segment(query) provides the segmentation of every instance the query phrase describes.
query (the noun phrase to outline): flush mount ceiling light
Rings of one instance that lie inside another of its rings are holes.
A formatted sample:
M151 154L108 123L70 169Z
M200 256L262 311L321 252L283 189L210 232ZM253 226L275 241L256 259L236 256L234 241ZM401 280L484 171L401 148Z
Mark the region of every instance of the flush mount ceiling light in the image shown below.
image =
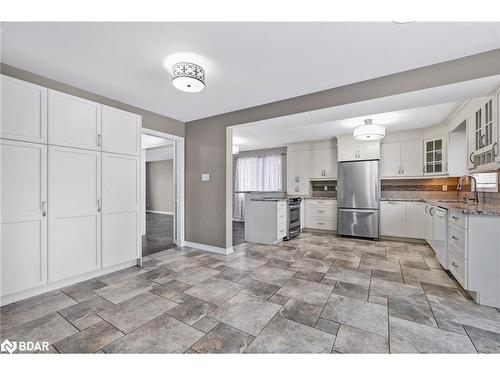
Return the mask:
M174 64L172 68L172 84L178 89L182 91L193 93L199 92L203 90L205 86L205 73L204 69L200 66L196 64L187 62L180 62Z
M378 140L382 139L385 135L385 126L376 124L373 124L372 119L364 119L365 124L359 126L354 129L353 135L356 140L363 140L367 141L374 140Z
M239 146L235 145L233 145L232 148L232 154L235 155L239 154Z

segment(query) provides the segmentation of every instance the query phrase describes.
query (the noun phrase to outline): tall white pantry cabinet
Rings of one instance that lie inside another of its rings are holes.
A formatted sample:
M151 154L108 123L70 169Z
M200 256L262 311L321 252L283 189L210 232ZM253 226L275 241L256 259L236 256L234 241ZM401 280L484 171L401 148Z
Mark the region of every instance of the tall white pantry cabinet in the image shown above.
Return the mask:
M140 216L140 141L142 118L137 115L6 76L1 76L1 125L0 129L1 147L1 303L5 304L77 281L92 277L134 264L141 255Z

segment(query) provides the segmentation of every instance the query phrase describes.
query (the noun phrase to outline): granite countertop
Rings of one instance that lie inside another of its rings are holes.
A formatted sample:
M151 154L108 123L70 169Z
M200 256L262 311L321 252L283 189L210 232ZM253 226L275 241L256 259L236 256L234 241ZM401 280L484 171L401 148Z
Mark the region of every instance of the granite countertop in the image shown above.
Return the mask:
M323 200L337 200L337 198L335 197L319 197L305 196L307 197L301 197L304 199Z
M288 199L286 198L267 198L263 197L265 198L253 198L249 199L252 201L256 201L273 202L285 201Z
M430 204L446 209L450 211L454 211L459 212L464 214L481 215L489 215L500 216L500 204L477 203L471 203L459 202L451 200L437 200L415 199L409 199L397 198L393 199L389 198L381 198L381 202L382 201L421 202Z

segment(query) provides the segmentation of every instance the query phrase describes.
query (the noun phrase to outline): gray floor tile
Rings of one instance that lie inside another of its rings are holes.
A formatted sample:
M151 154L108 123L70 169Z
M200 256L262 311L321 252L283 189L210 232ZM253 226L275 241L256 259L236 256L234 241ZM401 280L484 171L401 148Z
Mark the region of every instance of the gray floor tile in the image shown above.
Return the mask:
M368 331L386 337L388 336L388 316L387 307L347 297L332 294L321 315L323 317L337 322L343 324Z
M321 283L325 275L325 273L315 271L306 269L299 269L293 276L296 278L298 278L314 282Z
M150 291L161 296L165 298L171 299L175 296L191 288L193 286L176 280L172 280L161 286L156 286Z
M190 325L192 325L199 321L200 319L204 318L211 312L217 308L217 306L208 302L199 299L192 296L191 298L169 310L168 313L169 315Z
M248 275L249 278L260 281L265 283L272 284L279 286L284 285L295 273L277 268L262 266Z
M281 306L240 292L209 315L215 319L247 333L253 336L257 336L264 327L279 310Z
M149 292L147 292L129 299L98 313L100 317L119 329L126 333L130 332L140 326L157 317L176 306L175 303L157 295Z
M301 258L295 262L291 267L298 269L302 268L315 271L318 272L323 272L323 273L327 272L331 265L331 263L320 260L308 258Z
M81 302L95 295L92 291L108 286L105 283L97 279L92 279L86 281L69 286L62 289L63 292L75 300Z
M112 344L104 348L104 351L108 353L183 353L202 337L204 333L190 326L171 317L166 313L135 330L129 334L119 339Z
M455 287L455 284L449 276L445 272L441 270L433 269L429 271L405 267L402 267L402 271L405 282L410 283L415 283L426 282L441 285L452 287Z
M253 271L265 264L268 261L258 259L243 257L243 256L235 259L231 261L226 263L225 265L229 267L238 269L242 271Z
M434 327L438 327L433 315L432 311L428 308L422 308L416 305L395 301L389 301L389 315L392 317L403 319L422 324L428 325Z
M407 260L401 259L400 262L401 266L404 267L419 269L424 270L430 270L426 262L425 262L422 257L422 260Z
M77 302L60 291L53 291L18 302L7 305L0 308L1 318L2 330L6 330L41 317L47 314L64 308L76 304Z
M305 302L320 305L324 305L328 299L334 287L327 285L313 282L296 278L292 278L288 283L278 290L277 294Z
M154 287L159 285L155 283L140 277L131 277L115 284L110 285L100 289L95 290L94 293L102 297L115 304L119 303L150 290Z
M185 291L185 293L198 298L217 305L221 305L236 294L242 288L237 284L228 280L214 278L206 281L202 284L193 287Z
M386 281L394 282L399 283L403 283L403 279L402 274L401 272L391 272L379 270L373 270L372 273L372 278L376 279L380 279Z
M319 318L316 324L315 328L322 330L333 335L337 335L338 330L340 326L340 324L336 322L327 319L321 318Z
M234 328L231 327L223 323L220 323L192 347L197 353L243 353L253 340L254 337Z
M165 268L160 267L141 274L140 276L151 281L153 281L159 284L164 284L172 280L172 275L176 274L172 271Z
M363 257L360 263L359 269L370 269L379 270L398 273L401 269L399 262L393 261L380 260L371 258Z
M465 330L466 330L475 347L479 353L493 353L500 354L500 334L495 332L488 331L481 329L469 326L465 326Z
M409 321L390 317L390 343L391 353L477 353L469 338L466 336Z
M105 321L101 321L101 322L82 331L74 335L60 341L54 344L55 348L61 353L95 353L124 335L123 333Z
M228 267L229 269L225 271L224 271L217 277L223 278L230 281L237 282L242 279L248 275L249 275L249 272L236 269Z
M114 305L112 303L97 295L94 294L82 302L65 308L58 311L63 317L80 330L83 330L98 323L102 320L96 313Z
M206 333L207 333L220 323L219 322L219 321L211 317L205 316L194 324L193 323L193 327L197 329Z
M371 270L363 270L361 271L332 266L325 276L325 279L340 281L367 287L370 285L371 274Z
M293 263L292 261L289 261L281 259L275 258L273 258L269 260L266 265L271 267L283 269L285 270L289 268Z
M351 327L345 325L341 325L337 335L333 349L341 353L389 353L389 342L388 338L362 330Z
M343 282L337 282L332 293L358 299L366 301L368 298L369 289L370 288L354 284Z
M297 322L303 324L314 327L319 318L322 311L322 307L320 306L292 299L289 299L284 306L280 309L279 314L281 317L289 319Z
M303 325L293 321L279 317L275 317L264 329L260 335L255 339L249 347L246 352L251 353L329 353L332 348L335 336L323 331Z
M96 279L101 281L108 285L115 284L131 278L132 277L137 276L144 273L148 271L148 270L134 266L132 266L100 277Z
M254 280L247 285L240 292L247 294L257 297L265 299L269 298L277 292L280 286L263 282L256 280Z
M40 342L44 341L52 344L61 340L78 332L79 331L55 311L34 320L30 321L9 329L5 329L2 325L2 329L0 333L0 341L2 342L6 339L13 341L25 341Z
M431 295L439 297L446 298L457 299L464 302L467 302L467 300L463 294L462 294L458 288L445 286L424 282L421 283L427 295Z
M398 301L416 305L427 309L429 306L426 296L421 286L418 286L396 283L373 278L370 287L370 295L375 295L386 298L390 301Z
M220 271L206 267L196 267L187 269L175 274L173 278L184 283L192 285L196 285L216 275L220 274Z

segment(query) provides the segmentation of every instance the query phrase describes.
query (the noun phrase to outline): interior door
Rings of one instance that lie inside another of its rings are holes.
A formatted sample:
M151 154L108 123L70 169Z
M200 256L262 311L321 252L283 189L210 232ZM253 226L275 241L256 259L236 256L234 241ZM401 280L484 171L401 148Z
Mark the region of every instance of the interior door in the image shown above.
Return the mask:
M381 177L396 177L401 175L401 143L387 143L381 145Z
M53 90L48 90L48 127L49 131L48 136L49 144L53 145L64 146L94 150L101 150L101 105L97 103Z
M39 286L47 283L47 206L47 145L13 141L1 141L1 250L0 254L1 272L1 295L4 296Z
M140 158L131 156L107 153L102 153L102 261L103 267L124 263L141 257L140 214Z
M47 89L27 82L2 75L1 78L1 93L0 97L1 115L1 123L0 136L3 138L41 143L47 143Z
M141 116L118 109L106 106L102 106L102 151L140 156L141 150L141 131L142 123Z
M100 152L78 149L53 146L49 146L49 248L48 267L49 282L53 282L99 269L101 265L101 216L99 211L100 203L101 168Z
M409 141L401 144L401 164L403 168L401 173L405 176L421 176L423 169L423 146L422 141Z

